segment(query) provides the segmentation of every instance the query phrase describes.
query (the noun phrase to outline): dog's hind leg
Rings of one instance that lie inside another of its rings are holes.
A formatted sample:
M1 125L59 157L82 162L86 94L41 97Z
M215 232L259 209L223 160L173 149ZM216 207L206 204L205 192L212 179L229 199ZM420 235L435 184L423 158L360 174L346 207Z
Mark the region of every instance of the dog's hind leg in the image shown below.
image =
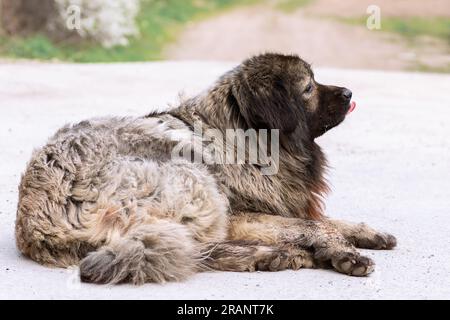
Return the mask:
M125 235L117 234L113 235L107 244L95 251L88 254L80 263L80 276L82 281L101 284L112 283L130 282L134 284L142 284L146 282L161 282L181 280L196 272L199 264L200 252L189 230L181 224L168 221L151 219L150 221L136 224Z
M295 245L300 248L312 250L314 254L314 259L324 264L329 263L339 272L355 276L364 276L372 272L374 268L374 264L372 260L359 254L354 246L346 240L342 234L335 228L326 222L307 220L296 218L289 218L278 216L264 214L250 213L244 213L235 215L231 217L231 224L229 235L229 240L258 241L270 246L279 246L285 244Z
M350 242L354 245L359 248L382 250L384 249L388 250L392 249L396 246L397 242L396 238L392 235L374 230L374 229L363 223L356 224L348 223L343 221L337 220L328 220L328 223L334 227Z
M103 247L88 255L80 264L80 274L83 281L101 283L131 282L136 284L182 280L201 269L202 259L202 249L206 244L225 241L227 231L227 202L225 197L219 193L214 180L205 169L185 162L173 162L157 165L153 163L127 163L127 173L125 181L113 195L122 199L136 198L126 210L104 215L100 221L94 224L108 240ZM151 177L157 174L157 180Z
M225 242L209 244L205 249L203 255L205 256L203 263L205 269L209 269L240 272L250 271L279 271L289 269L312 268L316 266L313 256L311 252L291 245L277 246L271 246L253 241L227 241Z

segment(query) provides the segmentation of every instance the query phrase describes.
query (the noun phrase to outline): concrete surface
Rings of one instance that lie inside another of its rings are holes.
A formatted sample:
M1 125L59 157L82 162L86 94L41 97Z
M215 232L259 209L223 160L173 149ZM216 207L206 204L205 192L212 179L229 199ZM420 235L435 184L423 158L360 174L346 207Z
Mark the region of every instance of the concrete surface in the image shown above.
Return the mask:
M102 115L142 115L169 102L175 103L178 91L184 90L189 94L203 89L220 74L229 68L230 64L191 62L105 65L5 64L0 67L0 298L60 299L64 298L211 299L289 299L336 298L341 299L450 298L450 169L450 75L442 75L352 71L325 69L316 70L316 78L321 82L345 85L353 89L358 108L345 122L318 141L327 152L332 168L329 175L333 191L327 202L329 215L358 222L364 221L398 236L399 246L395 251L366 251L377 263L376 271L369 278L352 278L327 270L305 270L274 273L206 273L196 275L186 282L134 287L128 285L112 286L98 286L77 283L76 270L49 269L21 257L14 246L14 223L19 179L33 148L42 145L55 130L67 122Z

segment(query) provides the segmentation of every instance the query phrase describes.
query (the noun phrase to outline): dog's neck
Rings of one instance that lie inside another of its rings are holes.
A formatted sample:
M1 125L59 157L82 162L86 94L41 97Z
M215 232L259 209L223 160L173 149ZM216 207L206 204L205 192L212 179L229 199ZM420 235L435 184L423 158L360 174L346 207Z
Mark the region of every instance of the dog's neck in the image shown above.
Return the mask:
M175 116L192 126L199 121L204 129L217 129L223 132L228 129L247 129L243 120L239 113L237 103L231 93L231 84L225 79L219 79L219 81L210 89L195 97L182 101L178 107L168 112L172 115Z

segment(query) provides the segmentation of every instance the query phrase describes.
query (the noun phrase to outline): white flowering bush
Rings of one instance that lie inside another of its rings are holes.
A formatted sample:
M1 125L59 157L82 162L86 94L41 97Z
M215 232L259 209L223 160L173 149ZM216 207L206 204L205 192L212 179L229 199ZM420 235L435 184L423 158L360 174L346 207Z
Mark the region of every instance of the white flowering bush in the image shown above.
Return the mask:
M93 40L100 43L105 47L109 47L117 45L127 45L129 37L138 35L138 30L135 21L140 5L139 0L54 0L59 17L51 22L49 28L55 31L69 34L75 32L81 37Z

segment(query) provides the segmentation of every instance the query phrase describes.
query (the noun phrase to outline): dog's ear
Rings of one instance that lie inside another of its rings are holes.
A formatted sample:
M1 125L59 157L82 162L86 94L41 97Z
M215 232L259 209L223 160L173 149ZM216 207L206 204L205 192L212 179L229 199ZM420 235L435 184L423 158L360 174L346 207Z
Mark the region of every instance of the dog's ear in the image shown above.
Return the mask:
M270 75L266 77L254 77L251 79L242 73L236 75L232 88L232 92L238 104L241 114L250 128L259 129L279 129L282 133L287 134L293 132L297 126L299 121L294 100L291 96L285 80L280 76Z

